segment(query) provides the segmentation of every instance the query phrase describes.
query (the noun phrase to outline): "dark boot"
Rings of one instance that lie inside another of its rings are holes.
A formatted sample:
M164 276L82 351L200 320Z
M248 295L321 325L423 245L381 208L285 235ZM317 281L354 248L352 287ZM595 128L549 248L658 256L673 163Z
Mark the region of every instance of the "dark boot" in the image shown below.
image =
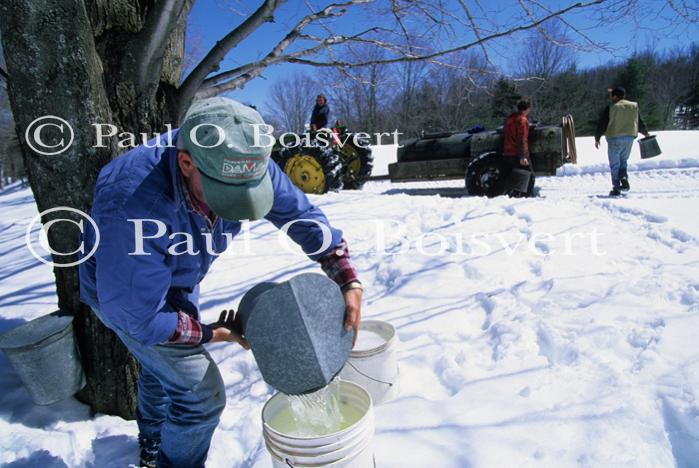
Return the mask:
M620 187L621 191L629 191L630 189L630 185L628 180L629 179L625 177L620 179Z
M612 197L617 197L621 195L621 191L617 188L613 188L609 193L609 196Z
M140 457L139 468L156 468L156 462L160 444L160 440L147 438L143 436L139 435L138 440L140 448Z

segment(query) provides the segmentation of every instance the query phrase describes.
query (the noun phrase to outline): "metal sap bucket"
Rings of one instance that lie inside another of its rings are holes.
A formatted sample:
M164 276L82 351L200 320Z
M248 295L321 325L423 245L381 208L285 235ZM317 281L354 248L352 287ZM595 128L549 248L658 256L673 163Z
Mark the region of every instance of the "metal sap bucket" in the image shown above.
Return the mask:
M531 182L532 176L532 172L526 169L513 168L507 179L507 186L509 191L516 191L523 194L528 194Z
M36 404L41 405L48 405L72 396L86 384L73 332L73 316L58 311L30 321L0 335L0 348L6 355Z
M653 135L639 140L639 143L641 159L646 159L654 157L660 155L662 152L656 139L656 135Z
M249 290L241 300L235 319L235 328L247 339L264 380L278 391L291 395L307 393L326 386L334 376L338 374L348 358L352 345L353 331L344 330L345 302L339 287L324 275L306 272L279 284L269 282L260 284Z

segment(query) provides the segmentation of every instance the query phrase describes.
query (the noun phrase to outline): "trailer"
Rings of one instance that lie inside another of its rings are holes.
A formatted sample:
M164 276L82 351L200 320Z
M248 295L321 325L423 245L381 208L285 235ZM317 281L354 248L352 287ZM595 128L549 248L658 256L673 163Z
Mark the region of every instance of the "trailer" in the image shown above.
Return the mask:
M391 182L408 182L415 181L461 179L465 180L468 193L474 195L497 196L506 192L510 181L506 180L502 154L503 142L503 128L487 131L477 128L464 132L447 132L428 134L403 142L398 151L396 162L389 165L389 178ZM547 125L531 124L529 130L529 143L530 159L536 175L555 175L557 169L565 163L577 163L575 143L575 128L572 116L568 115L561 118L561 125Z

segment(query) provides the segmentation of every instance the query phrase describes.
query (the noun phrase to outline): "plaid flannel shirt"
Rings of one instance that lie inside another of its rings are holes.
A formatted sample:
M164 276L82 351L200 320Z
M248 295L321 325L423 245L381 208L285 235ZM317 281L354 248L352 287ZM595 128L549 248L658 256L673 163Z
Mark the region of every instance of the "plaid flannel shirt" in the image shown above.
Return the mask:
M336 247L319 259L321 267L328 277L337 283L341 287L358 280L356 271L351 261L348 246L346 241L343 239Z
M185 344L190 345L203 344L211 340L214 331L209 327L199 322L183 311L177 311L178 317L176 330L167 342L170 344Z

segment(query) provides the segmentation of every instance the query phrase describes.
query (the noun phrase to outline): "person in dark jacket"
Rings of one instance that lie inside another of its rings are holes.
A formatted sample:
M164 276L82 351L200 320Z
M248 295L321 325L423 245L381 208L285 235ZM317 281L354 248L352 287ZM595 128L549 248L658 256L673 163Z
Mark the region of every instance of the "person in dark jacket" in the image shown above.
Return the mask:
M512 169L519 168L526 169L531 172L528 189L526 193L521 193L518 191L511 191L509 195L516 196L532 196L535 180L529 157L529 147L528 143L529 129L529 123L528 116L531 110L531 102L527 99L522 99L517 104L517 111L506 118L504 125L503 157L505 164L506 170L511 173Z
M608 157L612 182L612 189L608 195L615 197L621 195L621 191L627 191L631 188L628 180L627 163L635 139L640 131L646 138L650 135L640 113L638 103L624 99L627 91L622 87L617 87L609 91L612 104L603 110L599 119L595 135L595 148L599 148L602 134L606 136L608 147Z
M316 103L312 111L310 126L311 131L317 131L322 128L326 127L328 123L330 111L326 98L323 94L319 94L316 99Z
M214 325L202 324L199 312L199 285L220 253L241 229L241 220L264 218L287 233L342 289L347 307L345 327L358 331L362 290L341 231L331 226L325 215L298 190L270 158L271 146L253 146L254 124L265 124L257 111L232 100L218 97L196 101L187 112L181 128L170 133L165 141L176 141L176 148L162 144L162 139L152 140L114 159L102 169L97 180L91 216L99 229L86 229L83 240L87 253L96 245L96 252L80 264L80 299L89 305L102 322L114 331L140 363L136 413L141 451L141 466L176 467L204 467L214 429L225 406L226 388L216 365L202 344L218 342L235 342L248 349L247 342L233 330L231 314L224 313Z

